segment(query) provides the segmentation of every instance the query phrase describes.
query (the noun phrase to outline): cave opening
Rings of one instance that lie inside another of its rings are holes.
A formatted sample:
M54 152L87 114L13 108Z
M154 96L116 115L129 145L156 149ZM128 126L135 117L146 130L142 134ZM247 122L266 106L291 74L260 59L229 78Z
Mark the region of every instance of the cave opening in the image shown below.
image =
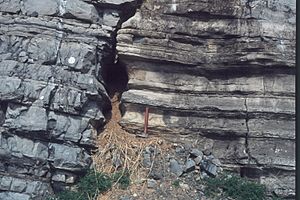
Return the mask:
M118 96L118 99L120 99L121 95L127 88L127 84L129 79L128 74L127 68L125 64L123 62L119 61L116 63L107 65L103 68L102 75L104 81L106 85L106 89L108 93L108 94L111 99L116 95Z

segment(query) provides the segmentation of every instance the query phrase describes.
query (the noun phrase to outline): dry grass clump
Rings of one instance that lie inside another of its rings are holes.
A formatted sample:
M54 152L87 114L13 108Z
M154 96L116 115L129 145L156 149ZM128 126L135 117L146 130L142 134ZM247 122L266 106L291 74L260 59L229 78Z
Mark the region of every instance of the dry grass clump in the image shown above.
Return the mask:
M129 133L122 129L122 128L118 123L121 119L121 114L119 108L119 103L117 95L114 95L112 99L112 107L111 118L105 127L103 132L98 136L97 143L98 148L93 156L94 168L98 171L110 174L113 173L120 172L124 173L129 171L131 182L138 180L146 179L149 173L149 169L147 170L142 166L143 150L148 146L152 146L157 149L160 150L168 148L166 142L163 142L161 138L158 138L154 136L151 136L147 138L141 138ZM118 181L113 185L112 191L117 191L116 185ZM101 196L97 199L106 199L103 195Z

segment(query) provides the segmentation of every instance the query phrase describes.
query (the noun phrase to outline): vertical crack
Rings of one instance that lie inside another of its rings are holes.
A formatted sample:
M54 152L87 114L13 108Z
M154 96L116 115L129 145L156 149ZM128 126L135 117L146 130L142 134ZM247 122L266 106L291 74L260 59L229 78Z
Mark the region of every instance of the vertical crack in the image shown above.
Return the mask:
M56 36L56 37L59 41L59 43L57 47L56 54L56 59L57 63L55 64L61 63L61 60L59 60L59 51L61 48L62 42L64 39L66 34L65 32L61 32L59 31L57 35ZM66 0L60 0L58 1L59 5L59 13L62 17L66 11L65 12L66 8ZM59 18L58 27L59 29L63 30L63 18Z
M249 148L248 144L249 130L248 122L249 120L248 110L247 103L247 98L243 99L245 100L244 103L246 110L246 115L245 120L247 132L246 133L246 139L245 144L246 152L248 156L248 166L250 163L251 157Z
M246 152L248 156L248 164L249 168L252 160L253 161L259 166L260 165L256 158L251 155L251 152L249 146L249 137L250 139L249 131L250 133L249 128L249 124L248 126L249 118L249 114L247 104L247 99L246 97L244 103L246 110L246 116L245 121L247 130L246 135L246 139L245 144Z

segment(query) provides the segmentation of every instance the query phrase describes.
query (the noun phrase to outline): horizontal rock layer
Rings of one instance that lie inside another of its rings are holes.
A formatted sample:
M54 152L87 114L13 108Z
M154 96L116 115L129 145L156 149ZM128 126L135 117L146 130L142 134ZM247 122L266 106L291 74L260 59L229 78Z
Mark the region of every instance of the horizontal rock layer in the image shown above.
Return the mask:
M74 183L90 166L92 162L90 150L95 147L95 141L97 134L97 129L105 123L104 113L111 107L102 76L103 69L109 64L113 64L115 57L115 41L116 32L122 22L133 14L137 5L137 0L106 0L102 1L84 0L2 0L0 4L0 161L0 199L44 199L55 190L60 190L62 186Z
M143 131L145 107L149 107L149 134L158 134L177 141L191 141L197 143L201 149L206 148L211 149L224 165L230 168L239 168L242 174L255 177L267 185L270 191L275 191L279 196L295 196L295 48L295 5L296 1L257 1L235 0L226 1L214 0L207 1L185 0L150 0L145 2L135 15L123 24L117 35L117 48L120 59L125 63L128 69L129 76L128 91L122 94L123 111L122 126L129 131L139 133Z

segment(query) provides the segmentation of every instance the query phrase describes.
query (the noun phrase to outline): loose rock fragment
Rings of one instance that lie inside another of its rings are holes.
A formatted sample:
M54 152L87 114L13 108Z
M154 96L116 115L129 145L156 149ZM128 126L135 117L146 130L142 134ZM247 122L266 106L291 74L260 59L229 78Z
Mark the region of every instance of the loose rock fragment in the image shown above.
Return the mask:
M175 159L171 159L170 162L170 171L178 176L178 177L182 175L183 173L183 166L178 163Z
M193 159L189 158L186 162L184 168L184 172L190 172L194 170L196 165L195 161Z

